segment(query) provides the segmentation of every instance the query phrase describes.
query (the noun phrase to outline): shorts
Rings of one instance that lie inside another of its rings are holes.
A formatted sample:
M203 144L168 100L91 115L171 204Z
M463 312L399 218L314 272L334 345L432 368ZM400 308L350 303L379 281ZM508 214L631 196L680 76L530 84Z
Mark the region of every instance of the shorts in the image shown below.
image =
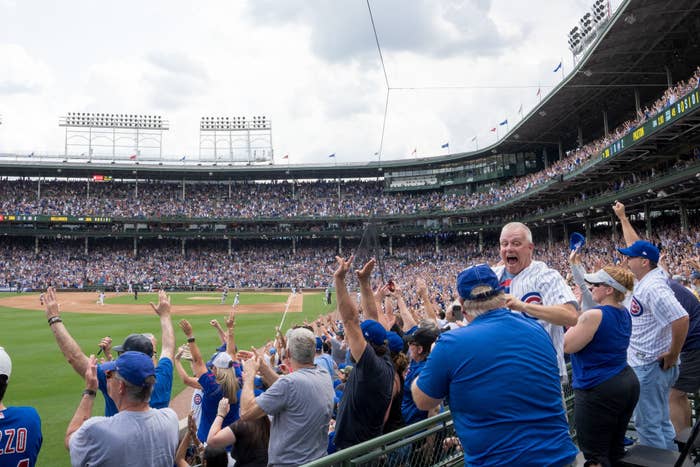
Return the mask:
M682 352L681 351L680 358L679 374L678 378L672 387L677 390L687 393L696 393L700 388L700 349L694 349Z

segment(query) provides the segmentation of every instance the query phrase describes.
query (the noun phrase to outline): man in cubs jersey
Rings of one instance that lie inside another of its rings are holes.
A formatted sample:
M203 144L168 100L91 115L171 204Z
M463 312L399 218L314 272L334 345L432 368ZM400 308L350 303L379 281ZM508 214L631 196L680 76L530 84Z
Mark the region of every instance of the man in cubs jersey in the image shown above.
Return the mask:
M627 247L617 250L626 257L626 263L636 280L631 301L628 308L632 319L632 331L627 356L628 363L637 375L640 385L640 396L634 412L634 422L641 444L658 448L675 450L675 431L670 419L669 400L671 389L679 374L678 360L686 338L689 326L689 316L667 284L667 277L657 265L661 253L655 245L639 238L626 215L624 204L616 202L613 209L620 222Z
M41 429L41 420L36 410L32 407L6 407L3 402L4 396L7 389L12 367L11 360L4 348L0 347L0 466L17 467L31 467L35 465L43 440Z
M522 223L514 222L505 225L502 229L500 239L500 253L503 265L495 267L494 271L506 293L506 306L512 311L521 313L525 316L537 320L549 334L557 354L560 381L564 382L567 375L563 349L564 337L564 326L575 326L578 319L578 303L573 293L559 272L550 268L543 262L533 260L534 246L530 229Z

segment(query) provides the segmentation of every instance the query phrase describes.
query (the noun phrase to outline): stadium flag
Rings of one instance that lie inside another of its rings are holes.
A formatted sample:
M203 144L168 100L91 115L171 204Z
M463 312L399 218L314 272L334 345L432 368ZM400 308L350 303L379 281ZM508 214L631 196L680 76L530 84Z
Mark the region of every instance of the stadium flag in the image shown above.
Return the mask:
M180 161L184 161L186 160L186 156L184 154L180 159Z
M137 159L137 155L136 154L134 154L130 156L129 157L130 160L135 160Z
M494 127L490 129L491 132L495 132L498 130L496 129L498 128Z
M337 156L335 155L337 154L333 153L327 156L330 158L334 158Z
M553 71L554 72L556 73L557 72L562 68L562 62L560 61L558 65L557 65Z
M523 110L523 108L522 104L521 104L518 110L518 115L519 113L522 117Z
M471 142L475 142L477 140L477 136L474 136L471 140Z
M28 157L30 158L34 156L34 152L33 152L29 154Z
M414 155L414 157L417 153L417 148L414 147L414 149L411 154L412 155Z
M536 94L537 97L540 97L541 95L541 89L539 86Z
M500 126L506 125L508 124L508 120L506 119L499 123Z
M289 159L289 155L287 154L283 156L282 159Z
M449 148L449 144L448 142L441 145L442 150L443 149L445 149Z

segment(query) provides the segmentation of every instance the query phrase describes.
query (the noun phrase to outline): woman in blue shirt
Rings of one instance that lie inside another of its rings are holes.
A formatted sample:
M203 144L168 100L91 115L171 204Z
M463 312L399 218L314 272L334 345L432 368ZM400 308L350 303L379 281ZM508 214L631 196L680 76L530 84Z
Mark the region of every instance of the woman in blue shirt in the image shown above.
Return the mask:
M627 292L633 289L634 277L629 270L614 266L607 266L595 273L584 276L593 300L597 305L583 312L579 317L577 325L569 329L565 335L564 352L571 354L575 403L575 422L579 447L585 456L587 466L612 466L624 456L624 438L626 430L639 396L639 383L634 372L627 364L627 354L632 326L630 314L622 304Z

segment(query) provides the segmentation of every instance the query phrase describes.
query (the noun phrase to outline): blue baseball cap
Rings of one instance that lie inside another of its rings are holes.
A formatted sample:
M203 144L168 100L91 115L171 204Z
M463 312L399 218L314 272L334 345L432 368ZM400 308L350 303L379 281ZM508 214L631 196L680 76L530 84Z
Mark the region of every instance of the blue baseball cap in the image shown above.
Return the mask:
M579 249L585 245L586 241L585 237L581 233L575 232L573 232L570 237L570 249L571 251Z
M382 325L378 322L373 320L363 320L360 327L365 340L375 345L383 345L387 339L387 335L386 331Z
M323 346L323 341L320 337L316 337L315 339L316 345L316 350L318 351L322 350Z
M638 240L630 246L626 248L618 248L618 251L622 254L629 257L641 257L649 260L655 263L658 263L660 254L659 250L653 243L643 240Z
M121 378L136 386L145 386L146 379L151 376L155 376L155 368L152 360L149 356L142 352L136 351L126 351L119 356L118 359L107 362L101 365L102 370L106 372L111 371L117 371Z
M457 289L461 298L465 300L481 300L489 298L501 292L503 289L500 285L498 279L489 265L485 264L480 264L468 268L462 271L457 278ZM472 293L475 288L483 286L490 287L492 290L473 295Z
M691 280L695 280L700 279L700 272L693 270L690 276Z
M388 342L388 346L391 352L398 353L404 350L404 342L402 338L395 332L391 331L386 333L386 337Z

